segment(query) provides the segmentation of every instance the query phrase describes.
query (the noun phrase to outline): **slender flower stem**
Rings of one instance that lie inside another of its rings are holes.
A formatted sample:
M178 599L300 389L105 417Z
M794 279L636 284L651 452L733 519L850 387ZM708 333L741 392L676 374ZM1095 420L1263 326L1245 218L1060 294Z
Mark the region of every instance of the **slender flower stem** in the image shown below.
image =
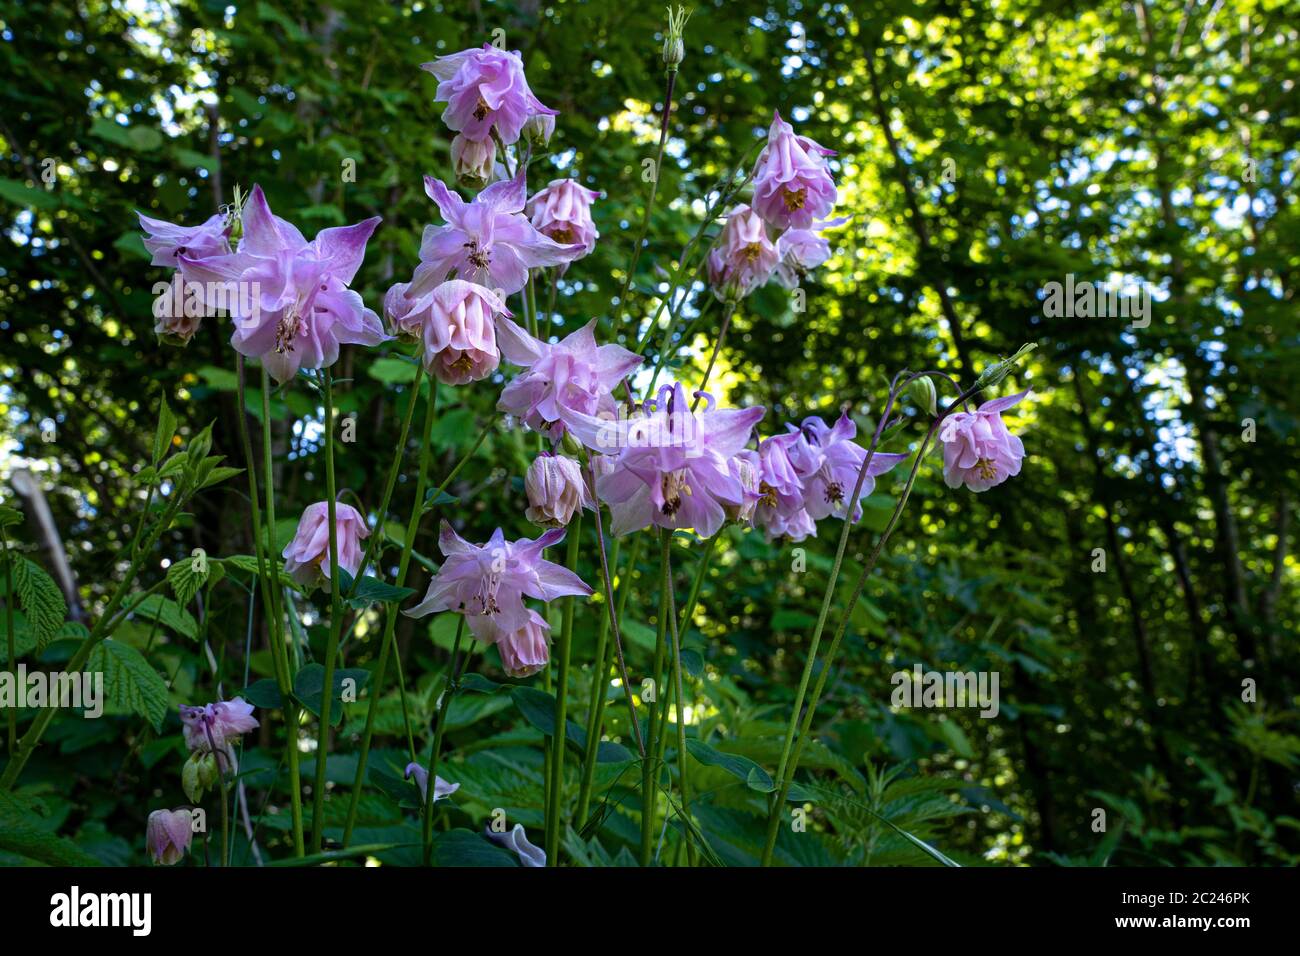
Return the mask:
M380 698L390 656L394 657L400 673L400 655L393 655L398 608L394 602L388 606L380 651L370 686L368 707L344 831L342 847L349 845L355 823ZM413 547L424 510L431 452L431 432L436 417L437 381L430 377L428 399L421 443L415 494L407 524L395 583L397 587L404 587ZM411 398L412 407L419 396L419 379L418 374ZM404 688L401 694L404 717L407 711ZM407 719L408 741L411 737ZM414 747L412 742L411 751L414 760ZM407 420L409 425L410 412L408 408Z
M648 741L642 763L641 863L642 867L650 865L653 851L657 767L656 760L659 726L657 705L652 701L648 709ZM656 698L663 694L661 675L663 671L669 604L671 535L661 529L659 533L660 543L660 588L659 607L656 625L656 643L652 674L652 684Z
M325 405L325 459L329 548L330 621L329 632L325 655L315 776L313 791L312 852L321 852L323 829L323 804L334 692L333 684L339 643L342 614L340 598L336 509L337 490L334 463L334 437L335 411L333 399L332 374L328 366L322 369Z
M17 672L15 627L13 610L14 602L12 563L16 558L10 553L7 536L0 525L0 544L5 562L5 579L6 583L5 602L7 665L11 671ZM17 748L17 707L6 707L8 731L6 755L12 760Z
M796 699L777 775L778 786L769 809L768 827L761 865L770 865L775 847L781 814L819 700L849 617L874 566L907 501L918 470L927 452L930 441L945 418L983 388L978 383L950 403L932 423L918 452L903 493L870 559L859 576L852 599L847 605L818 680L806 714L800 722L803 701L815 661L816 652L829 610L851 527L852 505L857 502L872 460L896 398L915 378L936 373L908 374L905 370L894 377L887 402L862 465L852 494L847 500L851 506L846 515L835 560ZM791 760L791 749L797 730L800 741ZM898 379L908 376L900 385Z
M439 757L446 726L447 716L451 701L458 689L462 639L465 625L465 615L459 615L453 650L452 659L449 664L448 676L443 688L434 737L427 768L427 782L423 816L423 826L424 866L432 865L432 833L433 811L436 800L436 786Z
M264 544L268 574L264 605L270 608L272 626L269 633L274 646L273 656L278 656L286 685L282 693L282 710L286 725L286 756L290 779L291 823L296 856L305 854L301 792L301 776L298 745L299 709L289 692L293 685L294 669L289 664L284 638L284 618L281 600L283 595L279 582L275 543L276 515L270 404L270 379L264 367L261 372L263 480L266 489L267 521Z
M672 101L676 75L676 67L666 70L664 109L661 121L660 134L650 187L650 192L645 204L642 220L633 250L632 256L619 295L619 310L626 311L628 291L634 279L636 268L639 261L655 203L669 129L672 110Z
M597 538L603 576L606 589L606 604L610 621L619 673L628 707L632 731L639 755L643 760L646 755L646 747L641 732L636 713L636 709L627 669L620 630L618 622L619 616L614 607L613 594L613 585L603 532L601 511L598 503L594 512Z
M684 707L684 692L682 674L681 645L672 586L671 561L670 556L665 581L668 600L668 620L672 646L674 685L673 689L676 703L677 755L683 833L689 866L696 865L695 843L685 835L692 829L690 819L690 792L687 769L687 758ZM707 556L701 560L702 568L707 562ZM709 542L716 540L716 533Z
M559 866L561 806L563 801L564 769L567 729L567 697L571 644L576 596L567 596L564 603L560 639L558 648L559 664L556 679L556 706L554 732L552 738L553 755L551 765L551 802L547 807L546 849L548 865ZM566 567L575 572L579 550L582 515L580 510L574 517L569 532Z

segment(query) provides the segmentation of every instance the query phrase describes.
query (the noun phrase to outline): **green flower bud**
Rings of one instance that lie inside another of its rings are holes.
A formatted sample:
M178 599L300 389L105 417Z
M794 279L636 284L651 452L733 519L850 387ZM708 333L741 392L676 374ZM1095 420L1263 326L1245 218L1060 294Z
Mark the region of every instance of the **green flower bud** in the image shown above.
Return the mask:
M918 406L928 411L931 416L937 416L937 392L931 377L927 375L914 379L909 386L909 393Z

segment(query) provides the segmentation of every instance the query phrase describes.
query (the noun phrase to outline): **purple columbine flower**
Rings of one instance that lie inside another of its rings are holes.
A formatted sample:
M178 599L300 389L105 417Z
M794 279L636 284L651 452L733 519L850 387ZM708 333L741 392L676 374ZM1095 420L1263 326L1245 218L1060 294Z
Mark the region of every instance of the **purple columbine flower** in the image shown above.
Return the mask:
M828 260L831 254L830 243L819 234L825 230L849 222L847 216L816 223L811 229L791 229L779 236L776 245L779 261L774 277L784 287L792 289L797 287L801 278Z
M981 492L1002 483L1009 477L1019 474L1025 448L1018 437L1010 433L1000 416L1001 412L1013 407L1030 394L1030 389L1020 393L986 402L973 413L957 412L946 418L940 428L939 438L943 445L945 482L952 489L964 484L972 491Z
M423 799L428 800L428 769L417 762L409 762L404 771L404 778L408 780L414 779ZM460 783L450 783L444 780L439 776L435 776L434 802L449 797L460 788Z
M445 520L441 526L439 545L446 560L432 580L422 602L403 613L413 617L422 617L434 612L451 610L465 615L472 633L485 643L495 643L503 633L514 633L524 628L532 621L523 600L524 595L547 601L568 595L589 596L593 591L572 571L542 558L543 549L563 541L566 531L558 529L548 531L535 540L523 539L508 543L499 527L485 545L474 545L462 539Z
M182 256L197 260L230 253L228 238L230 229L223 214L215 214L199 226L187 227L137 213L142 230L146 233L142 243L152 256L151 265L177 268L181 265Z
M572 179L558 179L552 181L528 200L526 211L532 223L539 232L564 245L582 244L584 257L593 250L599 235L591 216L591 204L600 197L600 193L583 186Z
M785 434L769 437L760 442L757 453L759 465L758 488L759 499L755 513L755 525L763 530L768 540L784 537L796 542L817 534L815 523L804 507L803 481L790 457L792 449L802 438L796 430Z
M252 715L254 707L239 697L226 701L220 701L200 706L180 706L179 711L183 727L184 740L193 753L213 753L223 760L222 771L233 772L237 769L233 744L243 734L258 727L259 723Z
M376 216L351 226L324 229L310 242L291 224L272 213L259 185L253 187L243 211L243 232L236 253L199 259L184 255L179 257L187 279L220 286L237 326L230 342L242 355L258 358L277 383L292 379L300 368L315 369L331 365L338 359L341 344L376 345L388 339L379 318L349 286L361 264L368 239L381 219Z
M514 179L492 183L467 204L441 181L426 175L425 190L438 206L446 225L425 228L420 251L420 261L406 295L416 300L455 273L457 278L483 285L504 297L522 290L527 282L529 269L567 263L585 254L582 244L562 245L539 232L523 213L526 203L525 171L521 168Z
M815 521L831 515L844 518L848 510L848 498L856 484L867 451L852 441L856 434L856 425L844 411L834 427L828 427L822 419L814 416L805 419L799 428L788 426L800 439L791 446L789 456L803 482L803 503L808 515ZM865 498L874 491L876 477L887 472L909 456L905 454L889 454L876 451L858 497ZM861 507L855 501L851 520L855 522L861 518Z
M517 141L524 125L531 115L539 114L555 116L556 112L543 105L532 92L527 82L519 52L500 50L487 43L480 49L472 48L422 64L421 68L433 74L439 80L435 101L448 103L441 117L449 128L475 141L489 140L494 127L503 144L509 145Z
M146 846L148 854L156 864L173 865L181 860L190 847L193 834L193 822L191 811L187 809L167 810L160 809L151 812L148 816L146 830Z
M642 357L616 344L597 345L594 333L595 319L554 344L536 339L511 320L500 317L497 321L497 343L506 360L527 369L503 389L497 408L516 416L533 429L557 442L580 416L614 416L616 405L611 393L622 380L642 363Z
M729 461L745 447L755 424L762 418L766 408L719 409L709 393L697 393L707 404L695 413L679 382L664 385L642 413L626 419L612 421L580 416L572 427L575 435L590 448L614 457L613 465L596 479L596 495L610 505L612 534L623 535L654 525L668 529L693 528L703 538L714 535L726 518L725 508L745 505L745 490L729 468Z
M747 296L770 279L779 262L777 249L768 236L766 223L748 206L740 205L730 212L718 241L707 257L707 269L710 284L718 298L723 301L735 301Z
M828 216L835 205L837 192L834 181L823 157L835 154L806 137L796 136L791 125L784 121L775 110L767 144L760 155L755 168L753 207L759 216L778 230L810 228L815 220Z

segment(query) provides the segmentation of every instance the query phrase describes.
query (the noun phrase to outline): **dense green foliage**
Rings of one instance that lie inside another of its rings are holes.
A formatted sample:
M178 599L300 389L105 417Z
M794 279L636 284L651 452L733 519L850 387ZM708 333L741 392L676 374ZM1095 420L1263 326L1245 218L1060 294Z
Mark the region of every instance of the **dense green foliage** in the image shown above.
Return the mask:
M804 312L775 284L744 301L711 380L733 403L766 404L762 433L848 403L861 431L873 426L895 371L938 367L964 383L1026 341L1039 346L1013 380L1035 392L1014 418L1029 452L1019 478L982 495L944 487L938 459L925 463L898 531L855 608L798 776L808 832L782 831L776 861L802 865L935 863L907 833L962 864L1292 864L1300 860L1298 683L1297 458L1298 68L1297 18L1282 0L1098 2L703 2L690 19L656 208L624 312L616 301L640 221L663 101L662 9L614 0L505 4L224 1L1 3L0 241L0 501L26 516L8 528L18 651L29 666L61 667L123 579L142 509L170 506L142 483L164 398L177 418L176 453L211 427L211 454L242 468L235 356L222 321L209 319L185 350L155 344L152 286L168 277L148 263L134 213L196 224L254 184L303 232L383 216L355 285L371 307L416 265L421 227L437 218L420 176L450 178L449 137L421 62L505 34L541 100L561 111L547 163L606 193L593 210L602 241L561 280L552 310L557 334L600 316L602 340L638 341L712 189L763 135L774 107L833 149L847 227L832 234L837 253L807 286ZM147 812L179 804L184 749L175 705L228 697L273 676L243 473L197 490L153 549L132 594L172 578L160 601L138 601L112 635L110 717L56 717L13 791L0 794L0 858L143 863ZM684 645L698 842L712 862L754 864L763 844L764 776L774 773L839 532L824 521L818 538L792 546L731 525L709 567ZM477 644L467 670L482 677L452 701L440 774L462 786L438 825L481 831L495 809L541 833L546 700L507 687L494 651ZM410 749L426 754L456 626L447 615L396 623L405 705L389 668L353 844L419 843L418 794L400 779ZM414 373L395 345L346 351L334 371L339 414L357 414L355 442L337 444L338 487L377 509ZM529 536L521 477L536 447L530 433L497 426L423 520L410 585L424 590L442 516L472 539ZM304 506L324 497L321 397L300 379L269 397L280 547ZM598 768L593 823L572 817L564 862L592 865L633 859L638 844L639 774L615 755ZM261 729L245 738L241 777L261 856L290 855L282 712L259 696ZM1000 715L892 708L892 673L923 667L1001 674ZM489 423L504 375L472 386L439 387L432 478L441 481ZM1150 285L1151 321L1045 316L1042 288L1067 277ZM633 674L649 671L658 620L658 554L646 547L631 578L624 629ZM326 838L340 835L369 690L346 710L327 768ZM569 715L585 727L602 601L577 608ZM884 477L851 543L833 622L903 480ZM717 332L716 305L663 356L686 383L698 381ZM58 577L23 471L42 488L77 589L71 610L38 571ZM341 658L364 679L392 604L363 604ZM322 660L328 599L286 591L301 612L300 661ZM385 525L399 547L413 497L418 423ZM674 551L679 606L700 562L701 544L679 534ZM622 689L610 685L605 735L631 746ZM914 450L926 424L911 405L888 450ZM591 521L583 525L577 572L600 590ZM253 373L244 399L256 445L264 404ZM184 560L200 547L219 571L191 581ZM443 863L492 848L440 840ZM381 853L390 862L419 862L419 846ZM686 851L674 821L662 856ZM240 826L234 861L254 859ZM550 671L522 683L555 689ZM565 765L576 795L580 758Z

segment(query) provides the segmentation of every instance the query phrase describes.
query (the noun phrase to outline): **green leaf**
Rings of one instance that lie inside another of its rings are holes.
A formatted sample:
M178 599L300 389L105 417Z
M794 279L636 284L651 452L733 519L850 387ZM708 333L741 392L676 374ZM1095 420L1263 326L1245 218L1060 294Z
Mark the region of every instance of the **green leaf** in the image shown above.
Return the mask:
M268 710L281 708L283 704L282 696L276 681L270 678L263 678L246 687L240 694L244 700L258 708Z
M375 603L384 603L399 602L416 593L415 589L392 585L372 576L363 576L356 584L346 569L340 568L340 591L345 597L345 603L355 609L364 609Z
M385 384L398 384L414 382L416 375L416 367L413 362L394 357L385 357L377 360L368 367L368 374L372 377Z
M133 614L158 623L172 631L197 642L199 635L199 627L193 616L174 601L160 594L141 595L137 594L129 597L123 605Z
M161 461L170 446L176 431L177 422L164 396L161 401L159 418L153 442L152 455L152 464L156 467Z
M309 663L299 670L294 680L294 697L315 716L320 717L322 703L325 671L324 666L318 663ZM341 722L344 708L340 699L345 680L355 681L355 689L358 694L366 684L371 674L367 669L351 668L349 669L336 669L333 676L334 693L331 708L331 724L336 725Z
M169 584L175 596L177 604L183 608L190 602L210 577L212 565L206 558L202 559L202 571L195 570L196 557L190 557L177 562L168 568L166 575Z
M44 189L28 187L25 183L0 178L0 198L19 206L50 210L57 209L59 205L59 200L53 193Z
M62 625L67 614L67 605L61 592L53 580L42 568L23 556L11 553L6 556L13 579L13 590L27 619L28 625L36 637L37 649L42 651L55 636Z
M433 844L433 865L444 867L516 867L520 865L514 854L490 842L479 834L467 829L457 828L438 835Z
M10 527L21 523L22 519L22 512L14 508L6 506L0 506L0 527Z
M110 638L99 643L92 652L87 665L88 673L102 672L104 676L104 694L109 702L129 709L149 720L155 731L160 731L168 708L169 691L162 678L136 649Z
M739 755L723 753L696 739L687 739L687 750L696 760L705 765L719 767L744 782L751 789L764 793L771 793L776 787L771 777L761 766L751 759Z
M50 830L34 825L32 819L41 819L11 794L0 792L0 850L15 854L26 859L51 866L99 866L102 862L85 852L70 840L60 837Z
M510 692L512 699L528 723L548 737L554 734L557 701L553 695L533 687L517 686ZM632 753L620 744L603 741L597 747L597 763L606 763L634 760ZM586 730L572 720L566 719L566 741L580 752L586 752Z

